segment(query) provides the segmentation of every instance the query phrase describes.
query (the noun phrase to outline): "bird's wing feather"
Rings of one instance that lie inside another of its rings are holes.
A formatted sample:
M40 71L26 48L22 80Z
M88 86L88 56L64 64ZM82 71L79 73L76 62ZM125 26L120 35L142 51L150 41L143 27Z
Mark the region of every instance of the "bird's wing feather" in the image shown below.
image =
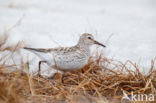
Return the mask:
M53 61L53 53L49 51L52 49L45 49L31 48L25 47L23 48L37 55L41 60L45 61L50 65L49 61Z
M24 49L26 49L30 51L31 51L44 52L46 53L51 51L53 49L46 49L38 48L34 48L24 47Z

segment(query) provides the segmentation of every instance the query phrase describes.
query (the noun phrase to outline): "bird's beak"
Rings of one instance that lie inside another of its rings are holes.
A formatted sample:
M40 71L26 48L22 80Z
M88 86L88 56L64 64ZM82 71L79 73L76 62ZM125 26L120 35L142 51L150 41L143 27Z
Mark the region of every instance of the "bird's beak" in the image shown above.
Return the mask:
M93 40L95 45L96 44L97 44L101 46L106 47L106 46L102 44L97 41Z

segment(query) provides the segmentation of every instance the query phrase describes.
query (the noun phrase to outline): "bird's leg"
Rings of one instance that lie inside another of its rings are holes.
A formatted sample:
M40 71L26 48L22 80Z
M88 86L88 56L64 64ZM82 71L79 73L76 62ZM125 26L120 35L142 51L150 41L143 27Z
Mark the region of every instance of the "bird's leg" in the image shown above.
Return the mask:
M41 69L41 63L46 63L46 61L39 61L38 68L39 66L38 73L39 78L41 75L40 73Z
M64 83L64 79L63 81L64 76L64 72L62 71L60 71L62 75L60 75L62 76L58 78L60 78L60 82L63 83ZM56 63L55 59L54 57L55 66L57 74L58 74L58 67Z
M61 80L62 83L64 83L64 78L63 80L64 76L64 73L62 73Z

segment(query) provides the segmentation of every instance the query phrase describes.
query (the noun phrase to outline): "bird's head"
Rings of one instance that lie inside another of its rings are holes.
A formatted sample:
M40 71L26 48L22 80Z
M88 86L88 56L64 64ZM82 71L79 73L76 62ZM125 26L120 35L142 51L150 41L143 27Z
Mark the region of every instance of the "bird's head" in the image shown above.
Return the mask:
M107 47L101 43L100 43L94 39L93 35L88 33L85 33L81 35L79 41L79 43L83 43L84 45L89 46L96 44L102 46L103 47Z

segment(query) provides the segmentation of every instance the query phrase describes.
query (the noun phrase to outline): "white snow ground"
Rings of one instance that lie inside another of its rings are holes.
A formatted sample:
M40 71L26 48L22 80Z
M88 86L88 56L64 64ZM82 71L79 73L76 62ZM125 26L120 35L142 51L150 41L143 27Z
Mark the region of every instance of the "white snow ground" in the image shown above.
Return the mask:
M141 60L140 64L146 68L150 66L151 59L153 59L156 55L156 0L0 0L0 34L6 29L13 25L24 15L24 16L20 25L13 29L10 33L10 38L9 43L12 44L16 43L20 40L23 40L27 45L27 46L39 48L44 48L62 46L70 46L76 44L80 34L86 32L94 34L97 40L107 45L107 48L103 50L106 57L112 57L119 60L123 61L130 60L137 62ZM37 63L39 59L35 58L34 63L35 65L31 68L37 68ZM32 58L36 56L28 52L22 50L26 56L28 54L32 56ZM111 34L112 36L108 43L107 40Z

